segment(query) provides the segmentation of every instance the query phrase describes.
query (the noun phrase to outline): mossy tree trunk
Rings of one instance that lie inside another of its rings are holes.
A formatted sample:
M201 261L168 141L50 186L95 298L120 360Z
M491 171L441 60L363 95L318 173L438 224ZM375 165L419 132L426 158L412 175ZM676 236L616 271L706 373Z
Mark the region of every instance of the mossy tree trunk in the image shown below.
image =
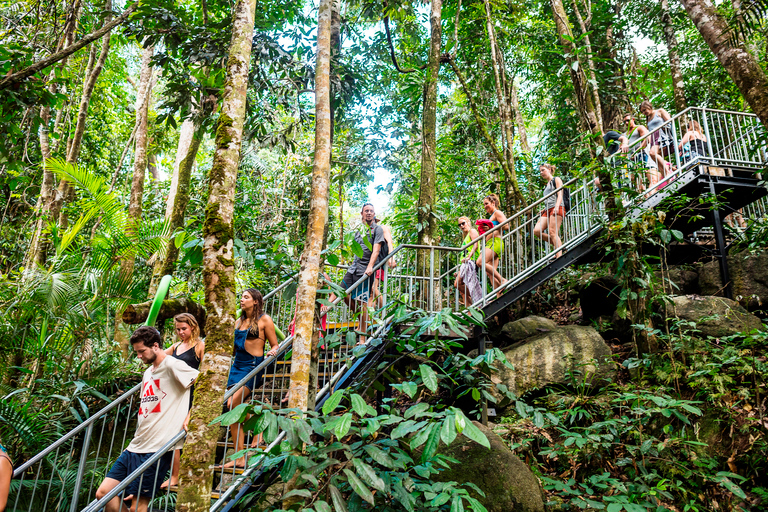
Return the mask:
M206 325L206 349L197 382L187 440L181 462L180 483L177 505L178 512L201 512L209 510L215 453L220 426L210 424L220 413L229 369L235 320L236 290L233 248L233 228L234 202L238 168L240 161L256 4L256 0L239 0L234 8L232 36L226 70L226 81L222 96L221 113L217 122L214 157L209 176L209 192L203 229L204 239L204 287L207 316Z
M304 410L313 409L317 383L310 378L310 367L312 360L312 344L315 320L315 302L326 223L328 219L331 155L331 142L332 130L330 86L331 20L332 0L322 0L319 5L318 20L317 53L315 80L315 147L309 220L305 245L299 277L296 310L295 333L291 363L290 396L289 407Z
M129 237L133 235L141 222L144 185L147 166L148 120L153 70L150 61L155 49L151 45L143 50L137 101L136 118L137 129L135 139L134 166L130 194L126 232ZM131 348L129 342L129 335L122 321L122 310L117 310L115 316L115 338L125 358L130 356ZM126 282L130 280L134 270L135 262L135 257L129 249L120 264L120 271L122 279ZM66 216L62 210L59 222L60 226L67 224ZM59 191L63 191L60 183Z
M591 3L587 2L586 7L588 10L586 13L587 19L585 20L580 11L577 0L572 0L573 11L579 25L584 43L585 54L584 59L587 63L589 71L589 79L588 84L591 91L596 117L602 132L603 126L603 120L602 107L599 95L593 51L591 40L589 35L590 31L591 15Z
M661 14L661 22L667 48L672 78L674 101L678 113L682 112L687 106L685 95L683 75L680 60L678 49L678 42L675 34L675 30L670 13L668 0L660 0Z
M589 91L586 75L577 58L578 50L574 42L574 38L570 23L563 5L562 0L550 0L557 32L563 51L565 60L570 72L578 109L582 121L594 138L594 143L603 146L601 123L598 117L592 95ZM618 204L615 199L610 173L605 165L599 165L597 174L606 197L606 207L609 218L612 222L620 217L620 213L617 209ZM603 161L601 153L599 160Z
M522 208L526 205L517 180L513 150L514 138L513 117L509 100L508 89L506 82L506 70L503 64L503 56L498 44L489 0L484 0L486 19L486 26L489 39L492 65L494 76L494 81L502 135L501 140L504 158L499 162L504 173L506 210L508 215L516 209Z
M172 186L173 195L169 195L168 204L170 212L166 211L166 218L169 223L169 232L173 234L183 228L186 210L190 199L190 185L192 169L204 135L203 125L198 123L193 125L192 137L186 145L186 152L179 164L176 173L174 173L175 187ZM154 267L149 293L150 298L154 295L161 278L174 272L179 253L179 249L176 244L175 237L171 237L167 244L163 257L158 259ZM184 142L180 134L180 145Z
M729 28L726 19L718 13L714 4L711 0L680 0L689 16L714 54L731 77L745 99L762 123L764 127L768 127L768 78L758 62Z

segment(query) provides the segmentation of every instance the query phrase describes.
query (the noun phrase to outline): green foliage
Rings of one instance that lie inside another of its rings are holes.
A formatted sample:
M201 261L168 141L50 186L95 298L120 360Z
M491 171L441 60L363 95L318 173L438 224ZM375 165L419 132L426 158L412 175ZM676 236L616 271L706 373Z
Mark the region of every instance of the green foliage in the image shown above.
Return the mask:
M486 509L468 491L471 484L434 482L430 477L456 461L437 453L440 443L451 443L458 434L489 447L488 440L459 409L451 408L440 413L424 402L409 407L401 416L394 405L385 406L381 415L359 395L337 390L324 404L322 413L301 413L293 409L274 411L266 407L249 405L241 406L217 419L223 426L241 421L251 414L246 424L256 433L263 433L267 444L277 439L277 430L271 425L279 425L286 437L270 452L265 453L265 469L279 467L281 479L285 482L298 475L297 486L281 498L296 500L297 506L319 510L362 510L368 505L384 511L469 510L482 511ZM349 406L342 406L341 401L346 396L351 398Z

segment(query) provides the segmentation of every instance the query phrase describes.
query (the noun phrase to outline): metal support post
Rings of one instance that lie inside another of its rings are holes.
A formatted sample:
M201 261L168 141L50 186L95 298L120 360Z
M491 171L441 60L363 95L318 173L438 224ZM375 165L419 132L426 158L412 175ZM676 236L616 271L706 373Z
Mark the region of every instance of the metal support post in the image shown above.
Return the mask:
M89 447L93 430L93 423L88 425L88 426L86 431L82 448L81 455L76 477L70 510L70 512L76 512L78 509L79 494L82 483L85 470L87 464Z
M487 426L488 422L488 413L487 400L484 395L481 395L481 423ZM478 338L479 342L478 351L478 355L484 355L486 351L486 344L487 332L483 329Z
M719 205L717 205L712 211L715 238L717 250L717 257L719 261L720 270L724 293L727 298L733 299L733 293L730 278L727 259L727 249L725 241L724 232ZM709 186L710 192L715 199L717 199L714 183L714 179L710 175L709 180Z

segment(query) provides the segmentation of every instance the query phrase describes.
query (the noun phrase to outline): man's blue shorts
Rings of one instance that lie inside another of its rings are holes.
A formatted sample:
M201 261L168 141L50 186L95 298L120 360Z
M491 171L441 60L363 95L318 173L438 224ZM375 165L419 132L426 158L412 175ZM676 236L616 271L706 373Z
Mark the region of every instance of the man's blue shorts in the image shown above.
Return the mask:
M145 497L159 496L160 487L165 480L171 465L173 458L173 449L163 455L161 458L144 471L143 476L139 476L132 482L128 486L120 496L120 498L131 495ZM106 476L107 478L111 478L122 482L134 471L153 455L153 453L135 453L125 450L117 459ZM141 492L137 492L139 488L139 482L141 479Z

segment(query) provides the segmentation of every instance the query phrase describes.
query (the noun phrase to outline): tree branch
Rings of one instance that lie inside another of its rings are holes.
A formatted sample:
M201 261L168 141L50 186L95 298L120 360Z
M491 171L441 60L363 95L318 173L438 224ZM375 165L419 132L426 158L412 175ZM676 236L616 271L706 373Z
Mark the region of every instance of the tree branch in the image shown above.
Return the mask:
M403 69L399 66L395 52L391 36L389 25L389 16L385 14L384 21L385 29L391 57L393 63L398 72L403 73L410 73L425 69L428 66L425 64L416 69L412 68Z
M489 145L496 159L502 166L506 165L506 161L497 147L495 142L488 131L482 118L479 112L476 104L470 93L467 83L463 75L453 59L449 59L449 62L460 82L465 95L469 103L472 113L483 136Z
M65 58L91 43L99 39L116 26L124 22L130 14L134 12L138 6L138 1L125 10L119 17L104 26L98 30L84 37L77 42L54 54L49 56L22 70L7 76L0 83L0 90L4 89L11 85L15 84L31 76L53 64Z

